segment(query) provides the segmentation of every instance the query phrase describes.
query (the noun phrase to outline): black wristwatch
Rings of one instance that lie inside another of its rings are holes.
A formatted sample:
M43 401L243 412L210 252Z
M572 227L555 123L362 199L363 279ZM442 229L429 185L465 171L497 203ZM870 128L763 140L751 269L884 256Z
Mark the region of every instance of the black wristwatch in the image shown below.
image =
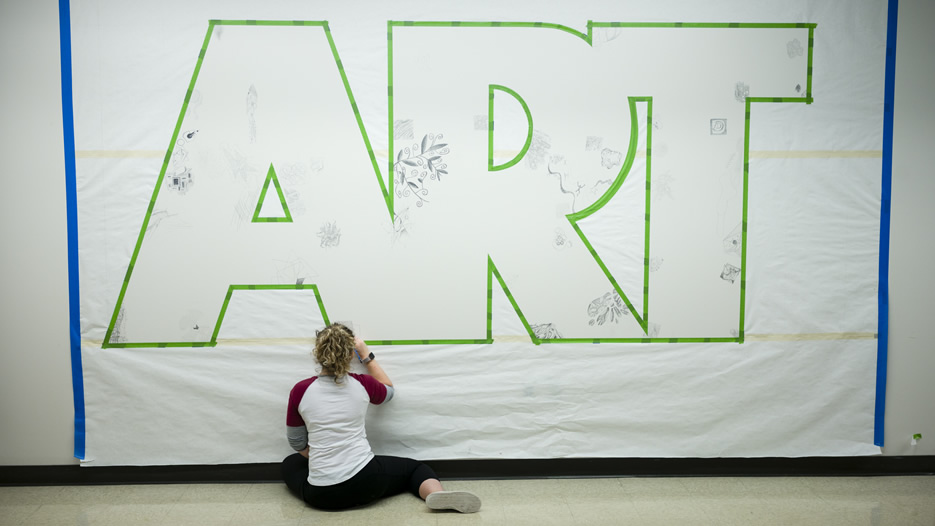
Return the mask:
M361 360L361 364L366 364L375 359L375 356L373 352L370 352L368 357L365 358Z

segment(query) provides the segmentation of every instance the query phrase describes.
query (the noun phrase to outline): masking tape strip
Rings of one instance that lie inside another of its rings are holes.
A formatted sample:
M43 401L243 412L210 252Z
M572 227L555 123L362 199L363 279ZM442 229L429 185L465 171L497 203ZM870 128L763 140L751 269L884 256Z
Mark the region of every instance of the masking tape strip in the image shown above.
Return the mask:
M75 158L163 158L165 155L165 151L155 150L83 150L75 152Z
M750 342L768 342L791 341L819 341L842 340L864 340L877 338L877 334L870 332L843 332L839 333L813 333L791 334L757 334L745 333L745 341Z
M750 159L799 158L883 158L883 150L750 150ZM79 150L75 152L75 158L161 158L165 155L165 151L153 150ZM519 154L520 150L498 150L493 151L495 157L514 157ZM378 158L389 158L389 150L373 150L373 154ZM645 158L647 153L645 149L637 149L635 159Z

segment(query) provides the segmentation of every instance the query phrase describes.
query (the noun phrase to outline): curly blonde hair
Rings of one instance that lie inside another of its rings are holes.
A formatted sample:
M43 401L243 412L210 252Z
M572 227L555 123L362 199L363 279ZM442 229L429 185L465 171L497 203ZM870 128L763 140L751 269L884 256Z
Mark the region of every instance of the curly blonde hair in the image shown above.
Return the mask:
M321 365L322 369L330 372L335 375L335 382L341 382L350 370L351 359L354 355L355 339L352 330L340 323L332 323L316 333L316 339L313 353L316 361Z

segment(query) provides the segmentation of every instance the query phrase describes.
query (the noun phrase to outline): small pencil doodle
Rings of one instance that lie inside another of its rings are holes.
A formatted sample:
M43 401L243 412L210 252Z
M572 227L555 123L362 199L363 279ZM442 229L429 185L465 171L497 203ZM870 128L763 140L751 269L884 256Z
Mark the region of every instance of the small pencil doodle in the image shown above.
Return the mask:
M548 151L551 147L551 138L543 132L534 129L530 145L524 158L528 168L535 170L545 161Z
M658 337L661 331L661 325L657 323L649 323L648 326L647 335L652 338Z
M739 330L736 328L732 328L728 331L731 335L731 336L736 338L739 337Z
M801 42L797 38L787 42L787 53L790 59L803 56L804 52L804 49Z
M802 88L801 89L801 84L796 84L795 89L796 92L799 93L800 93Z
M670 199L674 199L674 194L672 190L672 184L674 180L673 176L670 173L667 172L654 176L651 183L651 192L653 201L657 201L665 197Z
M199 311L192 309L186 311L179 317L178 324L178 328L190 337L197 338L201 327L199 320L203 318L203 314Z
M276 267L276 273L275 282L282 284L302 284L307 280L311 280L317 276L317 272L302 258L296 252L292 251L288 256L288 259L276 260L272 260Z
M154 210L151 214L146 230L148 232L153 230L159 226L161 222L170 217L175 216L179 214L169 214L167 210Z
M553 242L552 244L554 249L566 249L572 247L572 241L566 234L563 230L557 228L554 232Z
M594 182L592 190L591 190L593 194L598 195L602 195L613 183L613 179L602 179Z
M601 163L603 167L607 169L611 169L621 164L623 158L622 153L608 148L604 148L601 152Z
M733 283L738 279L740 275L741 269L729 263L725 263L722 271L720 277L724 280Z
M317 236L321 239L320 246L324 248L336 247L340 244L341 230L337 227L336 222L326 222L319 230Z
M304 215L306 208L304 200L300 199L302 194L295 189L287 188L283 193L292 216L294 217Z
M602 144L602 137L588 136L586 139L585 147L585 151L596 151L600 149Z
M123 327L125 323L125 307L120 307L109 341L111 343L124 343L128 341L128 339L123 333Z
M197 111L200 106L202 102L202 93L198 90L193 90L191 93L186 111L186 118L193 118L197 119L198 115Z
M408 207L401 210L397 210L394 215L393 231L393 239L394 243L409 233L410 225L411 227L409 209Z
M250 143L256 143L257 129L255 115L258 103L258 94L255 85L251 84L247 92L246 101L246 109L248 124L248 128L247 130Z
M594 300L588 305L589 325L602 325L607 322L619 323L624 314L629 314L629 310L615 289Z
M749 98L750 91L750 87L743 82L737 82L735 86L735 92L734 94L735 98L738 102L745 103L748 96Z
M553 163L563 165L564 162L561 156L552 156L547 166L547 170L549 174L556 176L559 182L559 188L562 193L570 195L572 198L572 212L575 212L576 198L580 191L585 185L577 182L573 183L578 187L574 190L566 189L564 182L568 178L566 173L553 170Z
M652 257L649 259L648 268L649 272L655 272L659 270L662 266L664 262L664 258L660 257Z
M532 324L530 327L536 337L541 340L556 339L563 338L553 323L544 323L542 324Z
M231 219L231 225L232 225L238 228L244 224L251 222L253 210L252 201L252 197L248 196L241 196L241 198L235 203Z
M394 139L403 139L410 140L414 139L413 121L410 119L400 119L394 121Z
M253 178L256 177L259 171L256 167L250 164L246 157L240 151L224 146L224 154L227 159L231 175L236 179L241 179L246 182L252 182Z
M186 161L188 158L188 152L186 148L187 144L192 141L192 140L198 132L198 130L188 130L178 136L172 154L171 161L172 167L175 172L183 172L187 170L186 165Z
M711 118L710 121L710 135L727 135L727 119L723 118Z
M184 171L166 176L167 185L169 189L177 191L181 194L185 194L193 185L193 181L191 172L187 167Z
M394 166L394 182L396 196L402 198L413 196L417 199L416 205L420 207L427 201L424 196L428 195L429 191L425 186L427 179L440 181L442 175L448 175L447 166L442 157L450 152L449 144L437 142L443 138L443 134L434 134L430 133L423 136L421 143L413 144L411 149L407 147L399 151Z
M473 129L476 131L488 131L488 116L485 114L481 114L479 115L473 115Z
M736 227L723 239L723 248L725 252L740 255L742 246L742 223L738 223Z
M617 38L622 34L622 30L619 28L600 28L600 30L594 30L593 37L595 44L601 44L609 42Z

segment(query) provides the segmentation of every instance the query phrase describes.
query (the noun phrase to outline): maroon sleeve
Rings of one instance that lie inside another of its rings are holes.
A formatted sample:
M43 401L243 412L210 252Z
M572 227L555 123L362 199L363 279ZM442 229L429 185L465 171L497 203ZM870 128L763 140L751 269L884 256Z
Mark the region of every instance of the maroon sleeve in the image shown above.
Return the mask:
M353 373L348 373L350 377L352 377L361 383L367 392L371 403L376 404L380 404L385 401L387 394L387 389L385 385L381 383L371 376Z
M296 427L306 425L298 410L299 404L307 389L318 377L311 377L296 384L291 391L288 402L287 415L287 426Z

